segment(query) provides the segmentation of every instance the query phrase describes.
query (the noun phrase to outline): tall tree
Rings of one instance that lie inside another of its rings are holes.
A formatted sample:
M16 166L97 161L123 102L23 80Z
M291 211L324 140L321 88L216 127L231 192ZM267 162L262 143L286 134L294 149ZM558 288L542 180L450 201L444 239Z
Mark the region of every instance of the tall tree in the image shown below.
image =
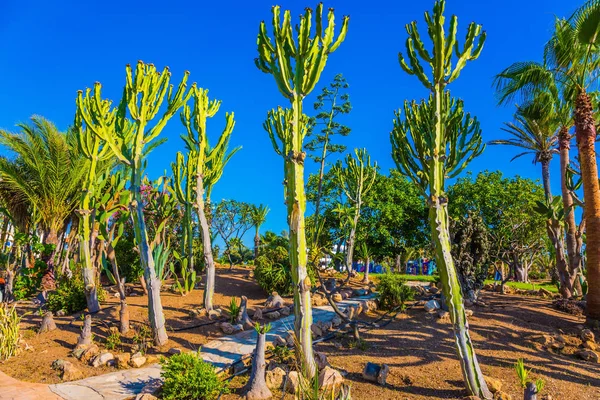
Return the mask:
M242 243L241 239L245 234L253 225L251 217L251 207L248 203L239 202L235 200L224 200L214 205L212 213L212 226L216 232L224 242L230 265L230 270L233 266L232 256L233 248L236 243Z
M84 102L83 91L79 92L77 103L78 118L84 121L87 128L91 130L109 145L114 155L128 170L132 200L130 205L137 244L148 290L148 305L149 319L153 332L155 345L164 345L168 339L160 294L160 280L156 274L153 252L148 236L143 206L142 181L146 154L163 141L157 139L169 120L188 100L192 96L192 91L186 91L188 71L184 75L175 92L170 84L171 75L167 67L161 72L153 65L139 61L134 73L130 65L126 65L126 82L121 101L117 109L106 112L102 104L100 83L95 84L93 92L88 89L85 96L87 100ZM166 108L153 127L147 126L158 114L166 97ZM93 126L103 126L110 129L92 130ZM91 104L89 108L84 105Z
M323 88L321 92L317 97L314 107L318 113L314 118L314 126L309 132L307 136L309 137L313 136L314 130L320 128L320 132L315 134L313 138L304 145L309 157L319 164L318 185L315 202L315 226L318 226L320 215L320 201L327 157L333 154L343 152L347 149L345 145L331 143L333 136L337 135L342 136L348 136L351 130L348 126L344 125L337 121L339 115L349 114L352 108L350 101L349 96L345 91L349 86L342 74L337 74L329 85Z
M267 206L261 204L258 206L252 205L250 209L250 217L253 225L255 229L254 246L254 255L255 261L259 257L260 235L260 227L266 222L266 217L270 210Z
M557 29L548 46L551 62L565 71L570 80L575 83L575 105L574 114L576 141L578 146L585 205L587 272L587 278L589 282L587 298L587 316L589 324L600 320L600 189L596 157L595 143L597 135L592 101L586 89L597 81L595 72L598 67L600 36L600 0L590 0L575 11L566 24Z
M346 268L350 271L353 267L353 254L355 245L356 233L363 203L364 198L371 188L375 180L377 173L377 163L371 164L370 157L365 149L355 149L355 157L348 155L345 160L345 166L340 162L334 166L334 173L337 179L339 185L342 189L348 201L352 205L353 211L353 217L351 221L351 228L346 247Z
M188 152L187 172L193 171L195 175L195 188L196 209L200 226L200 232L203 248L204 261L206 270L204 300L204 308L208 311L213 310L213 301L215 285L215 268L212 250L210 227L210 223L207 212L206 200L210 199L210 189L222 175L224 166L231 157L239 148L227 153L227 148L235 123L233 113L225 113L226 124L215 146L211 147L208 140L207 129L207 119L213 117L219 110L221 102L217 100L209 100L208 90L200 88L192 88L194 103L193 108L185 104L181 116L181 121L186 128L187 134L182 136Z
M415 75L431 93L428 100L420 103L406 101L404 106L405 116L403 121L398 111L391 137L393 150L392 155L400 172L417 183L428 200L431 234L443 288L453 325L456 345L466 385L470 394L487 399L492 398L480 369L468 329L460 285L452 258L448 226L448 200L444 185L446 178L455 176L462 171L469 162L484 150L479 123L463 110L463 102L452 99L446 87L457 78L467 62L476 59L480 55L486 36L480 25L473 23L469 25L464 46L460 47L456 38L458 21L456 16L451 16L449 33L445 34L444 0L437 0L434 5L433 14L425 13L428 34L433 44L433 53L426 50L414 21L406 26L408 36L406 48L410 66L406 63L403 54L398 55L401 66L409 75ZM431 67L431 76L425 73L423 63ZM452 55L455 50L457 59L454 64Z
M566 258L563 236L563 229L558 216L553 211L554 197L551 190L550 177L550 164L553 157L558 152L557 148L558 138L559 120L552 118L537 118L531 114L537 114L536 102L525 108L518 108L515 117L515 122L506 123L503 130L511 135L510 139L492 140L490 144L514 146L524 151L513 157L511 161L524 155L533 154L533 164L540 163L545 197L545 204L540 209L547 217L547 234L553 246L556 259L556 267L561 278L561 290L565 298L571 297L572 287L572 281L569 276L569 270Z
M264 21L260 24L258 38L258 56L255 63L261 71L273 75L279 90L292 105L292 109L286 110L280 109L270 111L264 126L271 138L274 149L284 160L284 180L290 240L290 261L294 283L295 333L300 344L297 354L298 363L303 366L306 375L312 378L316 372L316 366L313 354L311 329L312 315L310 292L310 280L307 274L306 238L305 234L304 217L306 205L304 182L304 161L306 156L303 150L303 141L307 133L308 119L303 112L303 100L315 87L329 57L345 40L349 18L344 16L339 36L334 40L335 17L332 9L328 11L326 27L323 23L323 4L319 2L315 14L316 30L311 38L312 10L307 8L302 16L294 39L290 10L285 10L283 21L280 20L280 6L272 7L273 19L273 40L269 37Z

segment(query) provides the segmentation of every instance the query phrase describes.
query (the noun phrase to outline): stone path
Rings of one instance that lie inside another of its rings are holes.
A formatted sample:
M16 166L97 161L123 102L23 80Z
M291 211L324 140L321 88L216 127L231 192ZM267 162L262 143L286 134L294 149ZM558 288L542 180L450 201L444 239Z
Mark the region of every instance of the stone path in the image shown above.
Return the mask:
M36 384L18 381L0 372L0 400L18 399L23 400L118 400L133 399L138 394L150 388L160 384L160 364L155 364L147 367L136 369L129 369L75 381L51 385ZM256 333L253 329L212 341L202 346L201 355L204 360L211 363L219 370L224 370L254 351L256 340ZM271 330L267 335L267 342L273 342L277 336L285 336L288 330L293 330L294 315L271 322ZM336 314L330 306L313 307L313 319L315 323L321 321L330 321ZM348 299L337 304L343 310L346 306L356 304L362 300L373 298L371 296Z

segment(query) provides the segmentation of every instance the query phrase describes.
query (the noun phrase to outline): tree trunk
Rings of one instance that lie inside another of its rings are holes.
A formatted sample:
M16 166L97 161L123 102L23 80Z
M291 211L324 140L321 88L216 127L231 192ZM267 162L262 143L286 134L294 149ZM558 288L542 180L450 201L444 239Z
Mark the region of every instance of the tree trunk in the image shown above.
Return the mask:
M370 260L367 256L365 270L364 274L363 283L369 283L369 268Z
M254 239L254 260L256 260L258 258L259 254L260 238L258 229L257 228L256 233Z
M115 250L110 241L107 241L106 252L106 256L111 264L112 270L113 275L116 281L119 294L120 302L120 332L122 335L126 334L129 330L130 326L129 321L129 313L126 300L125 285L125 277L121 278L116 258Z
M572 289L570 284L569 273L565 252L563 240L563 231L559 221L551 217L547 222L547 233L555 251L556 265L560 281L560 285L561 293L564 298L570 298ZM542 160L542 174L545 197L548 202L552 202L553 196L551 192L550 177L550 172L549 168L550 164L550 159L546 160ZM561 186L563 181L562 170L562 153L561 156Z
M587 277L589 284L587 298L587 317L589 323L600 320L600 191L595 149L596 131L593 110L589 96L583 90L577 98L576 103L575 116L576 136L579 152L580 166L584 192L586 229Z
M299 344L296 349L296 357L306 376L311 378L317 373L313 352L311 326L313 322L311 296L310 292L311 282L307 272L307 248L305 232L305 215L306 203L304 173L304 160L306 156L301 146L302 127L302 99L298 97L293 100L293 119L292 134L294 138L292 149L285 157L284 163L285 167L286 200L289 231L289 249L291 274L294 285L294 331Z
M13 289L14 283L15 273L12 269L8 269L7 272L7 277L4 290L4 295L3 302L9 303L13 301L14 299Z
M566 248L568 259L568 267L567 276L569 284L568 287L572 295L577 274L581 266L581 254L578 250L577 241L577 225L575 221L574 203L572 195L567 187L567 169L570 162L569 156L570 146L570 138L567 126L560 128L559 137L560 171L561 175L561 189L566 230Z
M204 259L206 271L204 298L204 308L208 311L213 310L213 300L215 288L215 266L213 258L210 234L209 225L205 209L204 194L203 177L201 173L198 173L196 183L196 195L198 217L200 224L200 231L203 248Z
M158 346L164 345L168 340L165 324L165 319L160 294L161 281L156 275L155 265L153 255L149 243L143 210L143 201L141 191L141 177L138 172L142 170L140 165L132 167L132 190L134 198L131 207L134 228L140 256L141 265L144 271L144 276L148 292L148 317L154 336L154 343Z
M355 213L352 226L349 237L348 242L346 258L346 264L348 271L352 271L353 265L353 256L355 244L356 230L360 213L360 209L361 205L359 200L355 206Z
M92 342L92 334L91 330L92 324L91 316L90 314L86 314L85 316L83 328L80 335L78 339L77 347L84 346L89 346Z
M436 86L434 92L435 107L437 111L435 120L436 137L440 139L436 144L436 148L430 161L429 170L429 221L436 257L436 261L440 275L444 294L453 326L454 337L465 384L469 395L477 396L483 399L491 399L492 395L488 388L478 363L473 344L469 332L469 328L459 281L452 257L447 206L447 196L444 191L445 174L444 161L440 159L444 153L440 148L444 128L441 114L442 108L442 89Z
M528 382L525 389L524 390L524 400L537 400L537 389L535 383L531 382Z
M241 296L241 300L238 315L237 315L235 320L236 324L242 324L245 329L251 329L255 326L254 325L253 321L249 318L247 311L247 300L248 300L246 296Z
M272 394L267 385L265 380L266 368L265 354L266 340L266 333L257 332L257 342L254 354L250 378L247 384L242 390L242 396L249 400L257 400L268 399L272 397Z
M52 331L53 330L57 329L57 327L53 318L53 315L51 311L48 311L44 314L43 319L38 333L40 334Z
M397 254L395 258L394 265L394 267L397 273L402 272L401 258L401 254Z

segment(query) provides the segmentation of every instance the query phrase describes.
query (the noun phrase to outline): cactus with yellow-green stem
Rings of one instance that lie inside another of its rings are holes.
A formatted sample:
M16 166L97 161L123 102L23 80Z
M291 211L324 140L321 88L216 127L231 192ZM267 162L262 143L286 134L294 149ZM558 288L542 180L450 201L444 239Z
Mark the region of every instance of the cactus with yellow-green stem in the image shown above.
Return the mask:
M195 164L193 159L194 154L190 152L185 156L179 151L176 156L176 161L171 164L174 177L172 185L172 189L178 201L183 207L182 231L183 229L181 252L181 259L186 261L184 267L190 272L194 270L193 243L193 222L192 213L195 202Z
M211 147L208 141L206 125L207 119L213 117L219 110L221 102L217 100L209 100L208 90L200 88L192 88L194 101L193 108L186 104L181 113L181 120L186 129L186 134L182 136L188 150L187 169L195 174L195 183L194 187L196 203L195 205L200 225L200 233L202 242L206 273L204 299L204 308L208 311L213 310L213 300L215 284L215 268L212 251L209 223L206 213L205 200L209 200L210 190L223 173L224 165L239 148L227 153L227 147L235 124L234 113L225 113L226 124L215 147Z
M306 204L304 174L304 162L306 155L303 149L303 141L307 133L308 119L303 112L303 99L314 89L329 57L343 42L347 32L349 17L344 16L339 34L335 39L335 17L332 8L328 12L326 22L323 17L323 4L319 3L314 14L315 28L311 36L311 28L313 21L313 11L308 7L302 15L294 37L290 11L286 10L281 21L281 11L279 6L272 7L272 20L273 40L269 35L264 21L260 24L257 43L259 56L254 62L261 71L272 75L279 90L291 103L291 109L271 110L264 125L269 134L276 152L284 158L284 189L290 235L290 260L294 284L295 332L302 350L297 352L297 357L303 366L307 369L306 373L312 377L316 371L313 353L311 332L312 316L310 293L310 280L307 273L306 241L304 219Z
M130 190L132 198L130 205L135 234L148 292L148 305L149 319L153 332L155 345L164 345L168 339L160 295L160 281L156 276L154 261L145 222L141 187L145 164L145 155L163 141L157 139L169 120L191 97L192 91L186 89L189 72L186 72L176 89L170 83L171 75L167 67L159 72L154 65L139 61L134 72L129 64L126 68L126 81L122 98L116 111L107 113L93 107L83 107L82 91L78 94L78 114L87 127L100 126L107 129L96 129L92 131L109 146L114 156L127 168L130 175ZM101 85L96 83L94 94L94 102L98 104L101 100L100 90ZM151 128L147 125L158 116L158 120ZM158 114L166 98L166 106L163 113Z
M449 32L445 33L444 0L437 0L432 13L425 12L427 31L433 45L432 53L426 49L417 29L416 21L405 26L409 37L406 42L407 61L401 53L399 59L402 69L411 75L415 75L431 93L428 100L419 103L406 101L404 107L404 121L397 111L391 138L393 150L392 154L399 171L417 183L427 200L429 208L429 221L444 294L453 325L455 342L466 385L470 394L485 399L492 399L478 363L468 328L460 285L451 254L448 221L448 199L445 190L445 181L461 172L471 160L482 152L484 147L478 122L463 110L463 102L452 99L446 87L457 78L467 62L475 59L480 55L485 39L485 33L480 25L473 23L469 25L464 43L461 48L456 38L458 25L457 16L450 17ZM431 73L425 73L424 65L429 65Z
M95 234L96 214L103 200L97 191L98 174L101 174L102 164L107 162L113 156L108 145L101 137L111 135L114 130L116 121L116 110L109 101L101 99L101 84L95 83L94 90L86 89L85 96L80 92L76 100L77 108L75 120L75 129L77 133L78 145L81 152L88 160L86 164L87 171L82 181L83 185L78 209L79 219L78 231L79 237L79 250L85 289L85 294L88 311L94 313L100 311L96 285L96 266L93 261L92 255L95 244ZM85 119L85 129L83 124Z
M372 166L370 157L365 149L355 149L355 157L348 155L345 161L346 165L344 168L341 162L336 163L332 168L338 184L348 200L353 206L353 216L351 220L351 229L348 239L346 255L346 267L348 271L352 270L356 231L364 197L368 193L376 179L378 169L376 161Z

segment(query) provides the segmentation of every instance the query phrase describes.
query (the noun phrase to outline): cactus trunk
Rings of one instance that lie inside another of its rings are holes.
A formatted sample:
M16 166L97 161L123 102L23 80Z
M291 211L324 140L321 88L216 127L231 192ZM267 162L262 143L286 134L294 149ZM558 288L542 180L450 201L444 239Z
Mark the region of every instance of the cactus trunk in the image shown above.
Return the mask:
M465 312L461 287L451 253L451 245L449 231L449 220L446 195L444 191L445 176L442 155L445 149L444 136L444 125L441 117L443 109L442 98L442 88L436 87L434 91L435 111L435 128L436 132L434 145L435 149L431 158L429 168L431 172L430 180L429 219L436 258L436 264L439 270L444 294L452 322L457 351L465 383L470 394L485 399L492 399L492 394L488 389L478 363L474 348L469 332L468 324Z
M292 149L289 154L285 155L286 200L289 229L291 274L294 285L294 312L295 318L294 329L299 345L297 357L301 362L307 376L312 377L317 372L313 354L311 329L312 321L312 314L310 290L311 282L307 272L307 251L305 231L305 214L306 202L304 180L304 154L302 150L302 141L297 139L301 137L302 123L302 101L299 97L293 101L292 140Z
M132 215L135 234L140 256L141 265L144 270L144 276L147 287L148 295L148 305L149 319L154 337L154 343L158 346L164 345L169 340L166 332L165 321L160 294L160 287L161 283L156 273L153 255L148 239L143 210L143 202L141 190L141 161L137 160L137 164L132 167L132 185L131 189L134 200L132 206Z
M205 210L204 193L204 184L202 174L198 174L196 184L196 193L198 218L200 223L200 231L203 248L206 274L205 281L204 303L203 306L208 311L213 310L213 299L215 287L215 266L212 253L209 225Z
M92 260L91 249L93 245L92 240L91 227L94 222L91 214L90 205L91 195L96 176L97 158L91 158L89 172L87 179L87 186L81 202L81 212L79 230L80 237L79 242L80 259L83 263L82 273L84 282L86 301L89 313L95 313L100 311L100 307L97 294L96 281L96 271ZM98 151L97 143L94 149L96 155Z

